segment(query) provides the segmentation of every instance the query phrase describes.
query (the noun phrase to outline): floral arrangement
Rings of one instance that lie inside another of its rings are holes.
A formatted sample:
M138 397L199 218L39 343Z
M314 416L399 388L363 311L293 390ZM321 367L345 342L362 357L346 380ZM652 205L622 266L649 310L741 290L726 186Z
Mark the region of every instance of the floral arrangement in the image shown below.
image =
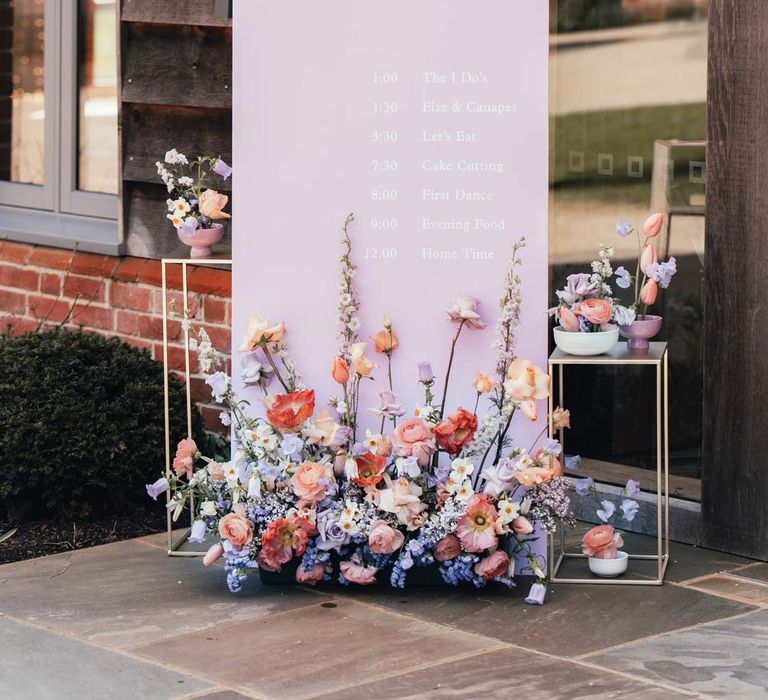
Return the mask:
M192 161L174 148L165 153L164 162L156 161L157 172L165 184L169 194L167 201L168 212L167 217L177 230L181 230L186 235L191 237L198 228L209 228L214 221L230 218L230 214L223 211L228 202L228 196L204 186L213 171L225 180L229 178L233 169L219 157L199 156Z
M581 273L568 275L564 289L557 290L558 305L550 310L564 331L589 333L605 330L612 321L621 325L627 325L635 319L635 313L633 309L621 305L615 296L609 281L615 274L610 261L616 252L610 246L601 246L597 259L591 263L592 273Z
M591 529L582 537L582 552L589 557L601 559L615 559L618 555L618 550L624 545L622 536L610 523L621 518L627 522L632 522L641 508L636 499L641 492L639 482L630 479L620 494L622 498L618 511L614 502L606 499L600 500L593 481L590 477L574 479L574 487L577 494L584 496L591 495L599 502L595 512L597 517L603 524Z
M676 271L676 259L672 256L665 262L659 262L657 248L652 240L660 233L664 222L663 213L654 213L646 219L640 232L627 222L618 222L615 229L619 236L626 237L634 233L637 239L638 249L638 257L635 275L630 274L623 266L615 270L616 284L623 289L628 289L634 285L633 302L630 309L641 318L645 318L648 307L655 303L660 289L667 289ZM642 312L637 313L642 305Z
M498 356L494 372L474 377L475 408L449 407L447 399L453 361L463 335L487 328L476 299L460 295L447 310L447 320L455 326L442 381L438 381L429 361L418 364L414 378L424 390L423 404L407 408L397 399L391 361L401 342L390 319L367 341L360 338L359 301L353 282L356 274L349 231L352 215L344 221L337 325L338 351L328 364L339 391L320 408L314 389L306 387L287 350L285 325L251 316L241 348L242 382L261 389L265 417L247 415L248 404L236 397L230 377L218 369L220 360L207 335L185 318L215 400L223 404L222 421L232 427L236 454L231 462L218 463L201 455L193 441L184 439L177 448L170 480L162 478L146 488L154 498L167 490L168 506L176 519L194 496L195 518L189 541L201 542L208 534L217 538L203 559L206 566L224 557L230 591L237 592L252 570L292 576L298 583L313 584L324 581L363 585L386 580L394 587L404 587L410 572L424 566L450 584L467 583L479 587L495 582L512 587L518 555L526 564L518 571L537 577L526 602L544 603L544 562L533 546L540 530L550 532L560 523L573 524L567 484L562 475L559 442L539 436L531 447L516 445L510 433L514 419L536 420L539 403L550 395L550 377L538 367L514 353L522 298L518 270L524 239L514 245L506 270L493 346ZM376 355L382 359L381 387L374 406L362 406L360 386L377 375ZM481 402L489 404L487 411L478 411ZM368 416L375 428L365 425Z

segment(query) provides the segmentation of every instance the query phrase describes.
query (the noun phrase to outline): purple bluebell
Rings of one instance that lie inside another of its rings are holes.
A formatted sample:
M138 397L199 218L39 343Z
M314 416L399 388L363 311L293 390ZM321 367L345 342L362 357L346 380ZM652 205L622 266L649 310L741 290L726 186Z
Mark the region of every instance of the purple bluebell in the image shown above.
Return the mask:
M224 397L230 388L230 381L228 375L225 373L220 371L207 376L205 382L211 389L212 395L215 401L222 402Z
M632 230L632 224L628 222L624 221L620 221L616 223L616 233L620 236L625 237L631 234Z
M575 479L573 483L575 490L578 495L585 496L589 494L594 483L591 477Z
M623 266L619 266L614 272L616 279L616 283L620 288L627 289L631 286L631 277L629 272Z
M147 484L145 488L146 488L148 495L154 499L152 500L157 500L157 497L168 490L169 484L168 480L164 477L157 480L151 484Z
M188 540L191 543L201 543L205 540L206 532L206 521L202 520L196 519L192 525Z
M284 459L298 461L301 455L301 451L303 447L303 441L295 435L289 434L283 438L279 450L280 455Z
M225 180L231 176L232 172L232 167L227 164L226 162L219 158L215 163L212 168L213 172L215 172L221 176Z
M615 505L610 501L604 499L601 503L602 508L596 510L596 514L600 520L607 523L614 514L616 509Z
M634 498L640 494L641 490L639 481L629 479L625 487L625 492L626 496L630 498Z
M183 235L189 237L194 236L197 230L198 226L198 221L193 217L189 217L180 225L180 230Z
M537 582L532 585L529 593L524 602L531 605L544 605L546 593L546 585Z
M622 514L624 519L631 522L635 517L639 510L639 505L636 500L628 499L623 499L621 505Z
M418 373L419 381L424 382L432 381L435 376L431 366L431 362L425 361L417 364Z

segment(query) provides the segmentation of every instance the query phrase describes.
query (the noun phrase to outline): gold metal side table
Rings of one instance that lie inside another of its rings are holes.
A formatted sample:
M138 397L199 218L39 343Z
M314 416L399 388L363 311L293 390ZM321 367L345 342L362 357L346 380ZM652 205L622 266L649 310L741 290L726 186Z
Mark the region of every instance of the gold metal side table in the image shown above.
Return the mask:
M169 365L168 324L169 316L168 289L168 266L181 265L181 289L183 305L177 312L185 317L189 315L188 294L188 280L189 268L204 266L231 266L232 260L212 257L208 258L186 259L166 258L161 260L163 335L164 390L165 468L166 478L170 480L172 460L172 450L170 428L169 375L171 369ZM168 510L167 517L167 539L168 555L178 557L203 557L206 551L197 551L181 550L180 548L188 539L195 516L194 501L191 497L189 506L190 516L190 525L174 542L172 514ZM189 328L182 325L184 351L187 437L192 437L192 401L190 375L191 371ZM171 489L166 492L166 503L171 502Z
M587 559L583 553L566 551L564 528L560 528L559 546L556 554L554 533L549 537L549 565L551 583L633 585L662 585L669 561L669 450L668 417L668 350L666 342L652 342L647 350L630 350L625 341L620 341L610 352L597 356L573 356L555 348L548 361L549 374L552 378L557 366L559 406L563 406L564 396L564 366L569 365L649 365L656 368L656 442L657 554L629 554L629 560L651 560L657 562L656 577L649 578L600 578L590 573L584 578L570 578L558 577L558 572L566 559ZM565 456L564 429L560 429L558 437ZM554 408L554 395L550 391L549 404L550 417ZM551 420L548 431L550 438L556 437Z

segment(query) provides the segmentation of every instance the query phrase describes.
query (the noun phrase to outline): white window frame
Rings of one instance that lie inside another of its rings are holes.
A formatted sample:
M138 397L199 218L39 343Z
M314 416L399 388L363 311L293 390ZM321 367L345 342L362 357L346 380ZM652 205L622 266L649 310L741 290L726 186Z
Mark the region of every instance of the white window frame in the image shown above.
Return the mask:
M44 139L44 185L37 185L0 181L0 238L119 255L123 246L119 224L120 195L87 192L77 189L79 96L78 87L78 0L44 0L44 100L45 116ZM119 154L115 153L115 167L119 169Z

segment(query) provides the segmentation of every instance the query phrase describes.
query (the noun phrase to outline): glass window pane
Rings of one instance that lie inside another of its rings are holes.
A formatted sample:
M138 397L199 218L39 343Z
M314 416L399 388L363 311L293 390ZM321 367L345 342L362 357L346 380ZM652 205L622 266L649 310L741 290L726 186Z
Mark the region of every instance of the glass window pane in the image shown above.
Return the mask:
M117 84L117 55L116 0L79 0L78 64L78 82L79 96L78 119L78 190L106 193L117 193L118 179Z
M44 128L45 122L44 99L44 0L0 0L0 180L39 185L43 183L44 173Z
M561 288L568 274L588 271L601 243L615 247L614 266L635 270L637 247L636 240L615 235L615 222L628 221L640 227L648 214L661 208L671 212L670 227L657 241L660 256L677 258L678 274L652 311L664 317L660 339L670 342L670 404L671 466L680 495L696 496L700 474L702 386L701 339L704 238L704 203L708 0L551 0L550 70L551 186L550 238L553 288ZM620 483L635 469L655 469L654 378L644 373L585 367L572 371L565 390L575 419L567 450L592 459L592 475ZM602 430L579 430L579 413ZM631 301L624 291L618 290L625 304ZM643 484L651 486L648 474Z

